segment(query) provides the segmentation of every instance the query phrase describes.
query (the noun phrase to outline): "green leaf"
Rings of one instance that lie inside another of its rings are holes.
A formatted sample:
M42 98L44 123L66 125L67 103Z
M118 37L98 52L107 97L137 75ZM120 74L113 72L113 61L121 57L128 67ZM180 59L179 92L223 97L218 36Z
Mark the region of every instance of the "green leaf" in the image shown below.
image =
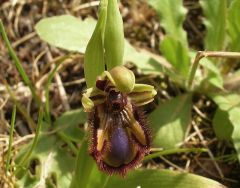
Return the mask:
M207 31L207 33L205 39L205 49L208 50L216 51L220 51L224 49L224 44L226 36L226 19L227 13L226 15L227 9L227 1L225 0L201 0L200 2L202 6L203 12L205 16L204 23L206 27Z
M171 155L183 153L188 153L192 152L193 153L197 153L208 152L208 150L204 148L175 148L171 149L165 149L161 151L151 153L144 157L144 161L145 161L158 157L167 155Z
M66 112L56 119L55 123L54 121L55 130L60 131L63 135L69 139L69 140L74 141L79 143L82 139L84 136L84 131L78 127L80 123L81 124L83 124L87 121L86 114L81 107L80 109L74 110L73 110Z
M230 110L230 109L239 105L240 105L240 95L236 94L219 95L217 94L209 94L209 95L218 106L220 109L225 111Z
M126 39L125 41L125 49L124 58L124 62L129 62L133 63L143 72L147 74L151 74L149 73L155 74L159 74L163 72L164 70L164 66L159 62L155 59L154 59L147 54L142 52L137 51Z
M85 49L87 45L87 43L90 39L93 32L96 24L96 20L90 18L83 21L72 16L66 15L59 16L48 18L42 19L36 26L36 31L43 41L44 40L52 45L71 51L75 51L85 53ZM125 40L124 63L131 62L135 64L142 72L147 74L151 73L158 74L162 73L166 67L163 66L163 64L166 64L164 59L160 61L151 57L149 54L142 52L137 51L127 40ZM62 22L66 24L68 29L67 33L62 27ZM69 19L74 21L75 24L67 24ZM80 33L81 30L88 32ZM52 28L59 28L53 30ZM95 59L97 57L91 56ZM53 25L53 27L49 26ZM79 40L75 39L79 38ZM96 68L94 64L95 70Z
M222 77L219 69L213 62L206 58L202 58L204 59L201 59L200 63L203 67L207 69L207 70L204 71L207 73L206 76L200 76L204 79L201 80L203 81L206 82L201 84L206 84L208 85L209 83L214 86L218 88L223 89L223 79Z
M188 76L189 71L190 67L190 59L188 53L188 49L177 39L173 37L169 36L168 36L164 38L164 39L160 44L160 49L161 51L169 62L170 62L175 69L175 71L179 73L185 78L189 77Z
M35 28L37 33L40 37L43 40L49 43L54 46L58 47L71 51L75 51L79 52L84 53L88 42L90 38L96 24L95 20L91 18L85 19L84 21L79 18L74 17L70 15L63 15L61 16L56 16L48 18L45 18L41 20L36 24Z
M230 49L230 50L235 51L240 51L240 34L239 36L240 30L240 10L240 0L233 0L228 11L228 32L231 40Z
M108 175L99 171L95 161L93 160L91 156L89 156L88 149L88 144L86 140L84 140L81 145L75 167L75 171L73 177L70 188L80 188L78 187L85 188L89 188L102 187L107 181L109 177Z
M216 104L218 104L218 106L221 110L225 111L228 115L228 120L232 125L233 129L231 137L235 148L237 152L239 161L240 161L240 121L239 117L240 111L240 95L236 94L230 94L225 96L215 95L210 95Z
M157 12L160 17L160 22L161 26L165 29L166 33L167 34L171 35L179 40L184 46L188 46L187 44L187 40L186 33L183 28L183 23L186 16L187 11L186 8L184 8L182 0L149 0L148 2Z
M92 158L89 156L88 151L88 144L86 140L84 140L81 145L81 147L79 151L75 167L75 171L73 177L70 188L86 188L88 184L90 175L94 166L94 162Z
M230 121L231 121L233 125L233 129L232 138L234 146L236 150L238 157L239 162L240 160L240 121L239 117L240 111L240 104L239 106L234 108L229 111Z
M184 8L182 0L149 0L148 2L156 11L160 17L160 25L165 29L167 36L160 44L160 49L166 58L174 67L175 73L171 71L167 70L166 73L172 78L176 81L182 85L184 84L184 79L187 79L188 73L190 66L190 60L188 52L188 44L187 40L186 33L183 28L183 23L187 12L186 8ZM178 76L180 73L180 77Z
M182 95L170 100L165 103L161 105L150 114L149 118L150 124L153 129L155 134L154 139L154 146L159 147L166 149L177 147L177 143L178 144L183 141L187 127L189 124L191 120L191 106L192 108L191 95Z
M52 184L54 187L63 188L69 187L72 176L71 172L73 171L74 165L74 159L71 154L67 149L68 148L63 148L64 143L57 137L53 135L41 135L38 141L37 145L32 153L31 157L28 164L25 166L28 170L26 174L22 178L17 181L18 186L26 188L30 188L38 185L38 187L50 187L46 185ZM30 142L25 149L23 149L16 162L21 158L22 154L31 146Z
M91 173L89 179L87 188L93 188L100 187L104 187L104 185L106 185L108 181L111 177L107 174L100 171L99 170L96 164L96 162L94 162L94 165Z
M231 140L231 138L233 130L233 126L230 120L229 119L229 115L227 111L222 110L218 108L216 111L212 122L214 131L218 139L223 140Z
M176 172L169 170L138 170L136 171L130 172L128 176L123 180L123 179L118 177L114 177L110 178L108 182L104 188L127 188L125 187L134 188L188 188L224 188L224 186L217 182L210 179L195 175L188 173L182 173Z
M215 74L210 72L207 77L206 81L208 82L212 85L218 88L223 89L223 77L222 79L221 75Z

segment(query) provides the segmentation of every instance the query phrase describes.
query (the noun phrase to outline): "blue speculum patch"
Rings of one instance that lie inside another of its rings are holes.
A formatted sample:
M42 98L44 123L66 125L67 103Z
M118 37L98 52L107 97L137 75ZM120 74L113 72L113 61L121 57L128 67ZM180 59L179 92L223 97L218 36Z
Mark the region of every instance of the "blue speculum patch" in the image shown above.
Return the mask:
M120 126L116 127L112 133L111 140L110 139L111 147L111 156L118 160L120 164L123 164L127 162L131 156L132 154L132 149L128 134L124 128Z

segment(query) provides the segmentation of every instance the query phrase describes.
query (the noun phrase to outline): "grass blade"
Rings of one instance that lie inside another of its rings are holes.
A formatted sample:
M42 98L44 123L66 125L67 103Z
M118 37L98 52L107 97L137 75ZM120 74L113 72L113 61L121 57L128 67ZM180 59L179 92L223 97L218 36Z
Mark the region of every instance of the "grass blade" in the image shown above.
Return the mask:
M208 150L204 148L176 148L172 149L169 149L158 152L152 153L148 155L143 159L145 160L149 160L153 158L161 156L174 154L185 153L193 152L194 153L198 153L207 152Z
M240 42L239 44L240 38L240 34L239 36L240 30L240 10L240 0L235 0L233 1L232 1L231 5L228 11L228 32L231 40L230 49L233 51L240 51Z
M79 151L76 163L76 166L75 173L72 180L70 188L86 188L88 184L89 179L94 166L94 162L92 158L88 155L88 144L86 140L83 140L81 147Z
M21 65L20 61L17 56L15 52L12 47L8 38L5 30L1 18L0 20L0 32L2 35L4 41L6 45L10 55L13 60L14 63L25 84L28 86L31 91L33 97L37 104L40 105L40 99L37 95L33 86L29 78L24 70L22 65Z
M49 102L49 88L53 78L59 67L63 62L71 56L71 54L64 56L57 60L56 63L55 67L53 69L50 73L48 77L47 82L45 86L45 100L46 98L45 107L45 119L50 125L51 123L50 107Z
M37 124L35 138L34 136L33 142L30 149L29 150L22 158L20 161L18 166L17 167L17 168L14 173L16 176L20 172L22 168L27 162L32 153L32 152L36 146L37 144L37 143L40 133L43 117L43 109L44 108L40 107L38 119L38 123Z
M9 140L9 144L7 154L6 168L6 172L8 172L10 163L11 155L12 146L13 136L14 127L16 114L16 106L15 104L12 112L11 123L10 131Z

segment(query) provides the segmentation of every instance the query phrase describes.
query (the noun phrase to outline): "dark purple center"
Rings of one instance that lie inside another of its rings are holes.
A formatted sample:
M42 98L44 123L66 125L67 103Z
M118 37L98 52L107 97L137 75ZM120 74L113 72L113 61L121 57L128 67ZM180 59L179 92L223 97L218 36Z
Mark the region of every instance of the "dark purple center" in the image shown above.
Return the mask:
M119 126L113 131L111 139L111 151L112 157L116 157L115 158L123 163L128 159L130 154L131 154L131 149L128 136L125 129Z
M107 80L97 80L96 83L96 87L101 90L104 91L105 88L107 84Z
M123 109L124 105L124 99L122 93L114 91L115 90L111 90L109 93L109 102L111 111L116 112L121 111Z

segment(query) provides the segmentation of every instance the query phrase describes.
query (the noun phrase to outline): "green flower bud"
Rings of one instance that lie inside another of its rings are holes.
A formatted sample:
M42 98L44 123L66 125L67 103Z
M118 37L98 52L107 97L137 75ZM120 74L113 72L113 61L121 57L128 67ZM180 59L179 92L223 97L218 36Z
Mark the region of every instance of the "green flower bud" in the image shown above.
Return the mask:
M119 91L128 93L132 91L134 87L135 83L135 77L132 71L123 66L118 66L109 71L109 73L111 76L111 78L108 76L110 80L111 81L115 83L113 83Z

